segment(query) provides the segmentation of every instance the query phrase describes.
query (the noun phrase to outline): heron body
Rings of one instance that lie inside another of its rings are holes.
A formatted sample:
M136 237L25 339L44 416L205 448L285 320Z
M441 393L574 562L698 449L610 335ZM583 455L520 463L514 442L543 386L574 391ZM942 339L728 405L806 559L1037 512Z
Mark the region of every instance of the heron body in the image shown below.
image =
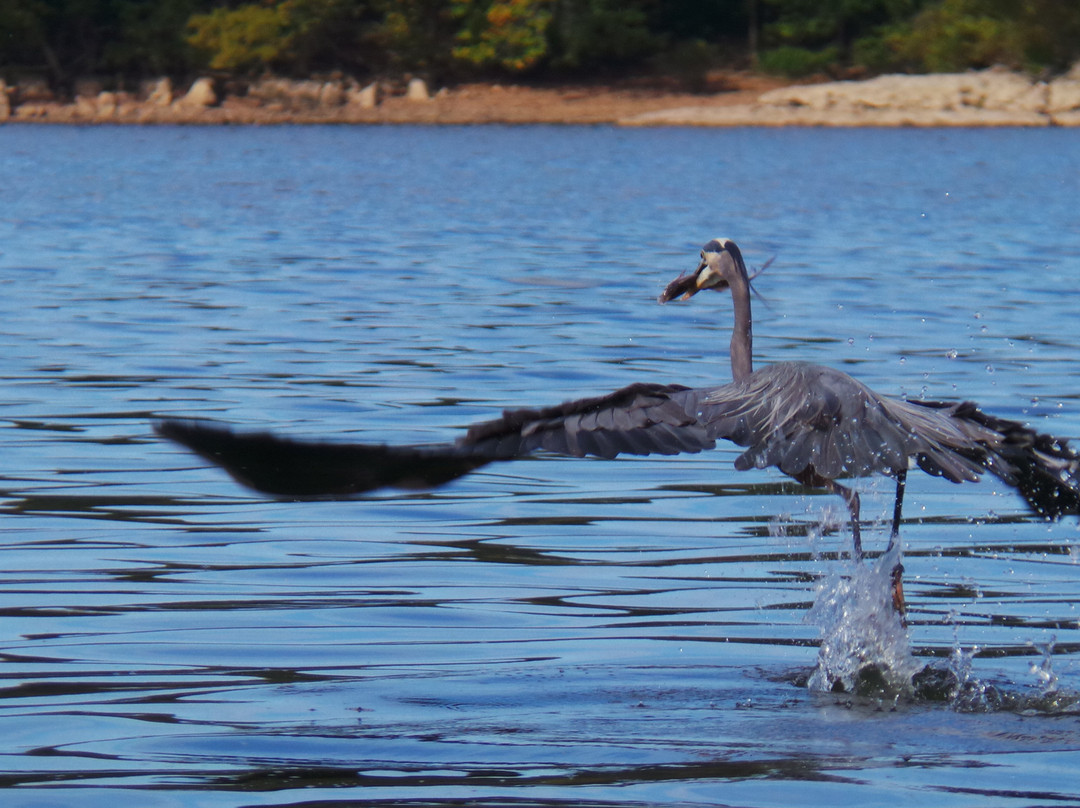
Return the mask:
M735 461L736 470L774 467L803 484L825 488L842 496L850 512L855 556L861 555L858 494L836 480L880 474L897 480L892 536L899 528L906 472L912 465L954 483L974 481L987 471L1018 490L1035 512L1050 519L1080 512L1080 456L1064 441L1035 431L1021 423L988 415L972 403L903 400L879 395L844 372L818 365L786 361L753 370L750 280L740 250L731 239L715 239L705 244L697 270L671 282L660 297L661 302L688 298L704 290L729 291L735 309L730 350L732 382L710 388L637 383L603 396L580 399L549 407L508 410L501 417L474 425L456 443L419 446L395 446L297 441L268 434L245 434L202 422L167 420L157 423L157 431L227 469L237 480L265 493L290 498L345 498L386 486L409 488L439 485L486 464L542 451L578 457L691 453L711 449L722 439L745 448Z

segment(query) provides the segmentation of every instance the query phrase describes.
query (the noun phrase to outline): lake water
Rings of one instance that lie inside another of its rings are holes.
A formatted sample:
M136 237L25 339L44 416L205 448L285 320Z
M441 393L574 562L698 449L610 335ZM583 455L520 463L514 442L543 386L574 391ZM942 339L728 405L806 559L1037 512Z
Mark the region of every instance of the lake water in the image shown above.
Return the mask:
M660 308L654 298L712 236L735 237L751 265L776 260L757 281L755 361L803 359L842 367L885 394L968 399L1062 437L1080 435L1080 142L1070 130L626 130L610 128L4 128L0 127L0 797L3 806L343 806L347 805L1012 806L1080 804L1080 533L1076 519L1044 524L992 480L958 487L918 473L910 478L903 529L910 627L877 653L949 671L967 687L944 700L824 693L809 687L823 630L873 645L886 634L873 605L838 616L823 607L869 574L839 557L850 540L839 501L766 472L735 473L733 447L695 456L607 461L539 458L492 466L434 492L384 492L353 502L297 503L265 500L151 433L155 416L194 416L300 436L381 442L440 442L507 406L550 404L643 380L702 385L728 380L729 298L710 294ZM892 491L887 481L862 482L870 554L884 549Z

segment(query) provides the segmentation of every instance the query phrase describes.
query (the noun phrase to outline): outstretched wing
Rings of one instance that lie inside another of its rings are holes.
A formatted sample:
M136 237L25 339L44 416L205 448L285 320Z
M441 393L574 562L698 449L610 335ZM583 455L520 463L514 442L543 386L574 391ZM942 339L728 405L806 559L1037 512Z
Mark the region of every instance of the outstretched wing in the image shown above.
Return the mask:
M611 458L622 453L642 455L701 451L713 447L715 442L693 412L684 408L690 389L678 385L635 384L607 395L573 401L552 407L506 411L500 418L475 425L455 444L404 446L310 442L278 437L267 433L238 433L224 427L193 421L164 420L155 426L158 433L181 444L228 471L237 481L263 492L290 498L342 498L384 487L423 488L442 484L492 461L509 459L540 450L576 456L590 455Z
M263 492L291 498L343 498L384 487L421 488L437 486L493 461L512 459L538 450L575 456L599 456L693 453L712 448L720 438L747 448L735 461L736 470L773 466L798 479L808 470L828 479L876 474L898 475L913 461L926 472L955 482L974 481L986 470L1020 491L1034 511L1049 518L1080 513L1080 455L1064 441L1036 432L1021 423L988 415L972 403L906 401L880 396L845 374L822 366L785 363L761 369L745 381L713 388L692 389L676 385L634 384L604 396L571 401L549 408L508 410L499 418L474 425L456 444L397 446L297 441L265 433L247 434L200 422L167 420L156 425L157 431L227 470L237 481Z
M604 396L573 401L547 408L508 410L500 418L474 425L457 444L460 448L498 458L516 457L537 450L581 457L591 455L610 459L620 454L635 455L693 453L712 448L715 442L688 403L694 391L683 386L636 383Z

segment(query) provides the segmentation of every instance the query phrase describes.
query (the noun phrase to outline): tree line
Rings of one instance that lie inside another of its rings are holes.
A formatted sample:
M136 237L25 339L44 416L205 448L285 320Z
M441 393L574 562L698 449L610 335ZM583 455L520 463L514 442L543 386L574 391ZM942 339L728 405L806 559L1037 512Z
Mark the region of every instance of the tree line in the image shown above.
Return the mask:
M537 81L587 77L614 78L628 74L656 76L693 84L715 68L747 67L788 76L816 74L847 76L886 72L941 72L1001 64L1031 71L1061 71L1080 56L1080 2L1054 0L247 0L5 0L0 3L0 76L10 81L28 76L43 77L56 87L70 87L78 78L95 77L118 83L157 76L187 78L206 71L241 77L271 73L297 77L336 72L362 77L417 75L440 81L512 77Z

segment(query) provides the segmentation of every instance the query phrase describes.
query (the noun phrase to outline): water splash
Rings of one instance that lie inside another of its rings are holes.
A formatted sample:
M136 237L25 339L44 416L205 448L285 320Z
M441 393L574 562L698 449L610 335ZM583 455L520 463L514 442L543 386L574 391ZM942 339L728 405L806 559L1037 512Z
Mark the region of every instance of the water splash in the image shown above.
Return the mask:
M1006 682L985 681L974 674L972 663L979 650L976 646L968 650L955 647L943 674L951 677L942 699L958 712L1008 712L1026 715L1074 715L1080 712L1080 693L1059 687L1058 677L1052 666L1054 645L1052 640L1042 650L1040 661L1032 663L1029 669L1034 678L1034 687L1022 687Z
M821 640L817 665L807 684L810 690L822 692L864 692L868 687L881 693L898 695L910 691L912 678L923 666L912 655L908 629L892 603L892 574L901 560L900 543L896 542L872 564L856 563L847 566L844 571L831 574L820 581L814 604L805 619L821 628Z
M1050 641L1043 649L1040 664L1031 663L1030 670L1035 677L1038 688L1044 694L1055 693L1058 688L1058 676L1053 670L1052 664L1054 647L1056 639L1052 637Z

